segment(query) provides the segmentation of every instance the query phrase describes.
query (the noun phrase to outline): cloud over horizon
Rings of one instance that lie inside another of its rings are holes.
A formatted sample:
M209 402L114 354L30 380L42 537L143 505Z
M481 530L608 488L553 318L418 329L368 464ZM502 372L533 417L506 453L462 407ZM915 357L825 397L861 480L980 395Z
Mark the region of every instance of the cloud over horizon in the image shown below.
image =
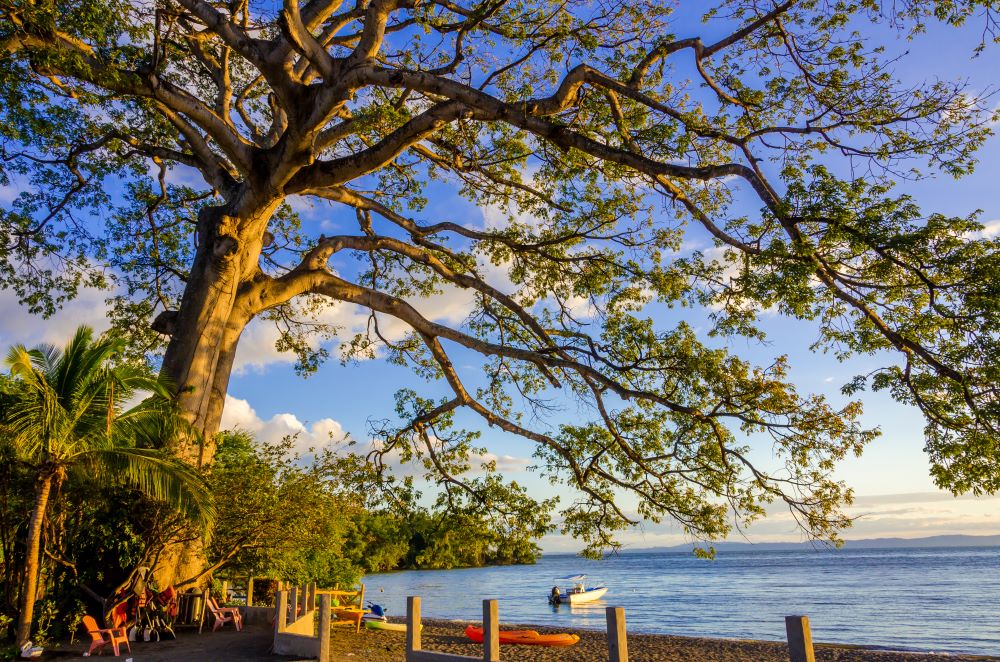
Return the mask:
M876 538L918 538L942 535L1000 535L999 495L957 497L943 491L858 496L846 513L857 518L853 526L840 533L846 541ZM806 541L788 511L775 511L745 531L746 536L734 531L727 541L761 543ZM665 521L659 524L646 524L622 534L621 539L626 547L635 549L686 544L692 542L675 522ZM543 539L542 546L545 552L562 552L577 551L583 545L565 536L551 535Z

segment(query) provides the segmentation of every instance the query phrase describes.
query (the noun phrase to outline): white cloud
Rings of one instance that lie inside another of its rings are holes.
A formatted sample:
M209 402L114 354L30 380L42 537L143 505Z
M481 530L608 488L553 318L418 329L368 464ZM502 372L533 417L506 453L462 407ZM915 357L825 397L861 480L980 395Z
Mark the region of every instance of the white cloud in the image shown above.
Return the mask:
M483 230L502 230L508 228L512 221L520 225L533 229L540 229L543 223L542 219L534 215L517 210L513 205L504 208L498 205L491 204L480 208L483 219Z
M8 290L0 290L0 310L6 311L5 315L0 316L0 346L6 347L18 343L32 346L41 343L50 343L58 346L66 343L81 324L90 326L100 333L108 329L106 298L110 295L109 291L88 288L81 290L76 298L68 302L50 318L46 319L39 315L32 315L18 303L17 294Z
M499 455L489 452L482 454L474 454L470 455L469 459L474 472L478 471L483 463L494 462L498 471L506 473L525 471L532 462L529 458L518 457L509 455Z
M969 495L957 497L943 491L932 492L868 495L857 497L854 505L847 510L847 514L858 518L852 527L841 533L846 540L896 537L901 538L916 538L940 535L1000 535L1000 519L995 504L1000 495L977 497ZM805 539L788 510L775 508L769 512L767 517L747 529L745 538L735 531L727 540L735 542L800 542ZM646 523L621 535L620 539L628 547L636 549L658 546L686 545L690 541L675 522L668 520L658 524ZM551 535L542 540L545 552L576 551L581 547L579 542L563 535Z
M261 418L247 400L227 395L220 428L226 430L236 429L248 432L261 442L275 443L290 435L296 436L292 452L301 455L308 455L311 450L329 449L338 452L365 454L379 446L380 442L372 440L367 444L347 445L345 428L333 418L324 418L310 424L301 420L293 413L278 413L265 420ZM472 474L481 473L483 463L494 462L498 471L509 473L525 471L531 463L530 459L504 454L499 455L491 452L476 453L469 456ZM419 463L404 464L400 459L399 452L394 450L386 454L382 460L392 473L398 476L421 476L426 472Z
M264 442L277 442L290 435L297 435L292 450L299 454L306 454L311 449L319 450L328 448L334 450L344 447L345 432L341 424L332 418L326 418L307 424L291 413L279 413L266 420L262 419L247 401L227 395L221 425L221 429L239 429L250 433L258 440Z
M17 198L21 191L17 185L13 184L7 185L0 185L0 204L7 205L11 203Z
M22 192L34 190L27 179L15 173L14 174L8 173L9 184L5 185L0 185L0 204L8 205L14 201Z
M1000 235L1000 219L993 219L982 223L982 229L974 232L966 232L961 236L967 240L986 239L991 239Z
M976 238L987 238L987 239L995 237L1000 233L1000 219L995 219L983 223L983 229L972 235Z
M734 249L726 246L714 246L702 251L705 261L710 263L716 262L724 268L720 276L722 280L730 282L734 280L740 275L742 267L740 260L735 254Z

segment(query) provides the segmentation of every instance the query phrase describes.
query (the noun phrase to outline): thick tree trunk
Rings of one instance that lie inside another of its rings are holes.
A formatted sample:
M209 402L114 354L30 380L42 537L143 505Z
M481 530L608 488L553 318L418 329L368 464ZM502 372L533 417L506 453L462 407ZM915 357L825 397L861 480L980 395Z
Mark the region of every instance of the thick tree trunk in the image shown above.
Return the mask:
M232 239L207 236L200 244L185 289L180 308L172 323L171 338L164 359L162 373L177 390L177 400L183 415L200 436L209 437L217 431L218 421L210 418L213 387L217 380L216 373L225 350L235 351L235 347L223 348L223 337L233 315L244 266L237 255L232 254ZM204 210L201 215L210 217L198 223L202 227L214 225L218 222L214 217L223 216L221 209ZM204 454L190 449L181 449L182 456L200 465L206 460Z
M52 471L45 471L39 475L35 490L35 501L29 526L27 538L24 578L20 597L16 633L16 642L19 647L29 640L40 571L40 548L42 527L54 478Z
M252 312L240 296L242 286L251 282L260 273L258 264L264 230L280 199L274 199L264 204L236 203L202 210L199 220L199 245L179 309L170 324L171 339L164 358L162 373L177 391L177 402L184 417L196 433L176 450L180 456L200 468L211 461L214 450L214 436L219 430L227 389L240 335L252 317ZM172 546L163 553L155 575L161 585L174 584L197 574L204 566L203 541L199 540Z
M252 315L240 296L242 287L252 282L260 272L258 264L265 230L270 217L281 201L281 197L268 197L263 201L245 191L234 196L234 200L224 206L204 208L199 215L197 251L177 314L170 323L171 339L164 357L162 373L178 391L177 400L183 414L198 433L208 442L218 430L226 391L239 337ZM210 452L189 453L188 458L199 464L211 460Z

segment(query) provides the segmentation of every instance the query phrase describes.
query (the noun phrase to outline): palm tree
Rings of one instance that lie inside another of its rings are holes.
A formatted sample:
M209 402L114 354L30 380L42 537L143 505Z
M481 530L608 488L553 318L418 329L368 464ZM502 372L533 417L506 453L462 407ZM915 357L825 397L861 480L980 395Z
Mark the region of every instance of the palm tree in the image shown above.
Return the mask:
M17 624L17 642L20 646L29 638L39 577L41 533L51 496L71 472L106 483L127 482L154 499L163 500L207 528L214 516L211 497L200 475L190 466L161 450L173 422L168 391L145 371L126 364L114 364L114 359L124 348L124 340L112 338L94 339L92 329L82 325L62 352L49 344L29 349L19 344L10 348L6 359L10 372L2 425L19 461L35 474L34 503L27 532L25 564ZM143 391L153 395L141 404L124 411L123 404Z

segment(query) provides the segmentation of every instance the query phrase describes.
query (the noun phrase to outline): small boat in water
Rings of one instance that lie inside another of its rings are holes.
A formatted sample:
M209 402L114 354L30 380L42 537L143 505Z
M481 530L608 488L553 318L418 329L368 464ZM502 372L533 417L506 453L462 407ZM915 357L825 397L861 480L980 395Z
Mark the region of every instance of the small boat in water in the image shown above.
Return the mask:
M585 582L586 576L582 574L559 578L556 581L570 582L574 585L564 592L560 591L558 586L554 587L549 597L549 602L554 605L565 604L569 605L592 602L598 600L606 594L608 590L605 586L593 587L586 587Z
M568 646L576 644L580 639L578 635L566 633L542 634L533 630L510 630L499 632L500 644L508 644L531 645L553 647ZM478 628L470 625L466 628L465 635L474 642L482 643L484 639L484 633L483 628Z

